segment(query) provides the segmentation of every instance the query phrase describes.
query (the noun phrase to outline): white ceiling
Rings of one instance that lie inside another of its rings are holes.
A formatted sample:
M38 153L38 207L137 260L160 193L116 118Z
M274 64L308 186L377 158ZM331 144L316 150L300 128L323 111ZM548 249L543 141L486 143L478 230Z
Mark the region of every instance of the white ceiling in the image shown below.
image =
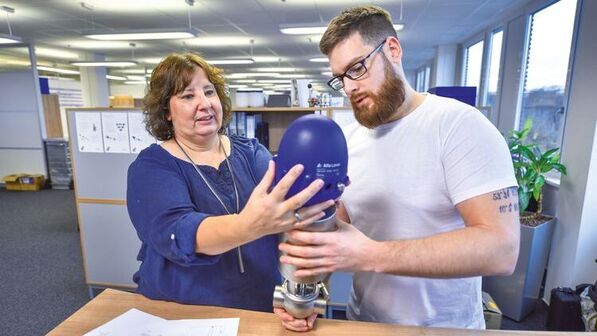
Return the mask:
M229 72L249 72L252 68L270 66L291 67L314 78L323 78L320 73L327 68L327 63L312 63L307 59L321 56L318 49L318 36L283 35L279 30L281 25L326 23L343 9L355 5L374 3L387 9L392 15L395 22L399 21L401 4L400 0L380 0L371 2L350 0L196 0L190 11L192 25L202 33L197 38L181 40L133 41L94 41L81 36L88 30L162 29L187 27L189 6L182 0L0 0L0 5L15 8L15 13L9 15L13 34L21 37L39 47L106 54L106 60L130 60L133 54L130 42L135 42L134 57L140 64L138 68L153 67L153 62L169 53L188 49L199 52L208 59L224 58L269 57L276 61L247 65L221 66ZM404 69L415 69L431 59L434 52L433 46L459 42L491 24L502 14L524 5L529 0L404 0L402 13L405 29L398 33L405 52ZM38 59L66 64L73 59L42 56L38 55ZM5 13L0 12L0 33L8 34ZM110 69L110 73L118 74L119 69Z

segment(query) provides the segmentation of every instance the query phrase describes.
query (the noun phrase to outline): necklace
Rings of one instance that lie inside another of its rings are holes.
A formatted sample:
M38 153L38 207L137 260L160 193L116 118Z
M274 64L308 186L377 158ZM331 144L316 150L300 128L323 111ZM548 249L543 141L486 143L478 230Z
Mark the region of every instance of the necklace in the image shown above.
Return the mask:
M221 198L195 163L188 154L179 143L175 137L174 139L179 148L186 157L192 164L195 170L211 192L221 205L227 214L231 215L232 213L225 204ZM237 186L233 171L230 163L228 159L228 155L225 150L222 141L219 136L219 146L224 154L225 160L229 170L231 177L235 194L236 208L236 215L240 210L240 200ZM239 246L236 248L239 265L239 270L241 274L245 273L244 264L241 247Z

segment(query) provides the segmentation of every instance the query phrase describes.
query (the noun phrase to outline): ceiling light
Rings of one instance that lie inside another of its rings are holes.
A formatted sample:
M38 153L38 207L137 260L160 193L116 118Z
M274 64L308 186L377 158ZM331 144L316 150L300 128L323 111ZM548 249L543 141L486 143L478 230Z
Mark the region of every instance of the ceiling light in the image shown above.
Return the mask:
M322 34L326 31L327 27L328 26L316 26L314 27L291 27L281 28L280 31L284 34L296 35L317 34Z
M6 6L0 6L0 10L6 12L6 20L8 27L9 34L8 35L4 34L0 34L0 44L6 44L23 43L22 39L19 37L13 35L11 25L10 26L9 14L14 14L15 10L13 8Z
M145 81L145 77L143 76L127 75L126 78L133 81Z
M281 75L278 73L234 73L224 76L227 78L236 78L255 77L275 77Z
M128 79L126 77L110 75L106 75L106 78L109 79L114 80L118 80L123 81Z
M16 36L3 34L0 34L0 44L8 44L23 43L23 42L21 38Z
M283 59L278 56L252 56L252 59L257 63L270 63L281 62L282 60Z
M254 70L260 72L292 72L296 71L296 68L292 67L264 67L262 68L256 68L252 70Z
M257 81L253 79L238 79L240 80L235 80L236 83L254 83Z
M39 70L53 72L64 74L79 74L79 71L65 69L55 68L53 67L37 66L38 71Z
M125 81L124 84L133 85L146 85L146 82L144 81Z
M178 29L165 30L161 29L139 30L113 31L95 31L89 34L85 34L84 36L91 39L107 41L119 41L142 40L151 40L174 39L184 39L197 37L198 33L197 30L192 28L186 28L182 29L178 28Z
M35 47L35 51L36 55L40 55L41 56L58 58L71 59L78 59L79 55L76 53L63 50L46 48L42 47Z
M251 59L214 59L212 60L206 60L208 64L217 65L223 65L242 64L251 64L255 62Z
M85 67L97 67L101 66L110 67L121 67L132 66L137 65L137 63L133 61L78 61L76 62L71 62L69 63L76 66Z
M320 57L316 58L313 58L309 59L310 62L321 63L329 62L329 59L326 57Z
M275 77L282 78L306 78L306 75L304 74L281 74Z
M249 37L244 37L222 36L211 36L207 37L203 36L192 40L188 43L196 46L209 47L226 47L237 46L250 45L252 39Z
M325 72L321 72L321 75L327 76L331 76L333 75L331 71L323 71Z
M289 79L282 79L278 80L275 79L271 80L259 80L260 83L289 83L292 81Z
M280 30L283 34L296 35L314 35L318 34L320 35L325 33L327 26L286 26L281 26ZM393 26L396 31L400 31L404 28L404 24L400 23L398 24L393 24Z
M246 88L247 86L248 85L242 84L237 84L239 85L233 84L228 85L229 88Z

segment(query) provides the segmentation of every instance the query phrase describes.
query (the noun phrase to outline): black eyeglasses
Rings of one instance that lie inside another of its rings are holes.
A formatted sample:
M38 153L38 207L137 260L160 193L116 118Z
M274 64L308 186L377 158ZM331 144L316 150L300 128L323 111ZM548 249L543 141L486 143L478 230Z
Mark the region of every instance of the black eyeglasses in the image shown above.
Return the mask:
M344 87L344 77L347 77L352 80L356 80L366 74L368 70L365 63L375 52L379 51L386 41L385 39L370 53L361 60L357 62L352 65L342 74L334 77L327 82L328 86L337 91Z

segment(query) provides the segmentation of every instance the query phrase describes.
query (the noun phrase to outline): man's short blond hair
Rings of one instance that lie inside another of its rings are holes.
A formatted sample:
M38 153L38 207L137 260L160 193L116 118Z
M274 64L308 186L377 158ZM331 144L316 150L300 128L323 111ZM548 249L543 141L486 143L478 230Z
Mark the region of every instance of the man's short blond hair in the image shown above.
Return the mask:
M380 7L372 5L351 8L343 11L331 21L328 27L320 41L319 47L321 52L328 56L332 50L336 45L352 35L353 33L358 32L361 36L364 42L372 46L379 44L385 39L390 36L397 37L396 32L393 27L391 16L387 11Z

